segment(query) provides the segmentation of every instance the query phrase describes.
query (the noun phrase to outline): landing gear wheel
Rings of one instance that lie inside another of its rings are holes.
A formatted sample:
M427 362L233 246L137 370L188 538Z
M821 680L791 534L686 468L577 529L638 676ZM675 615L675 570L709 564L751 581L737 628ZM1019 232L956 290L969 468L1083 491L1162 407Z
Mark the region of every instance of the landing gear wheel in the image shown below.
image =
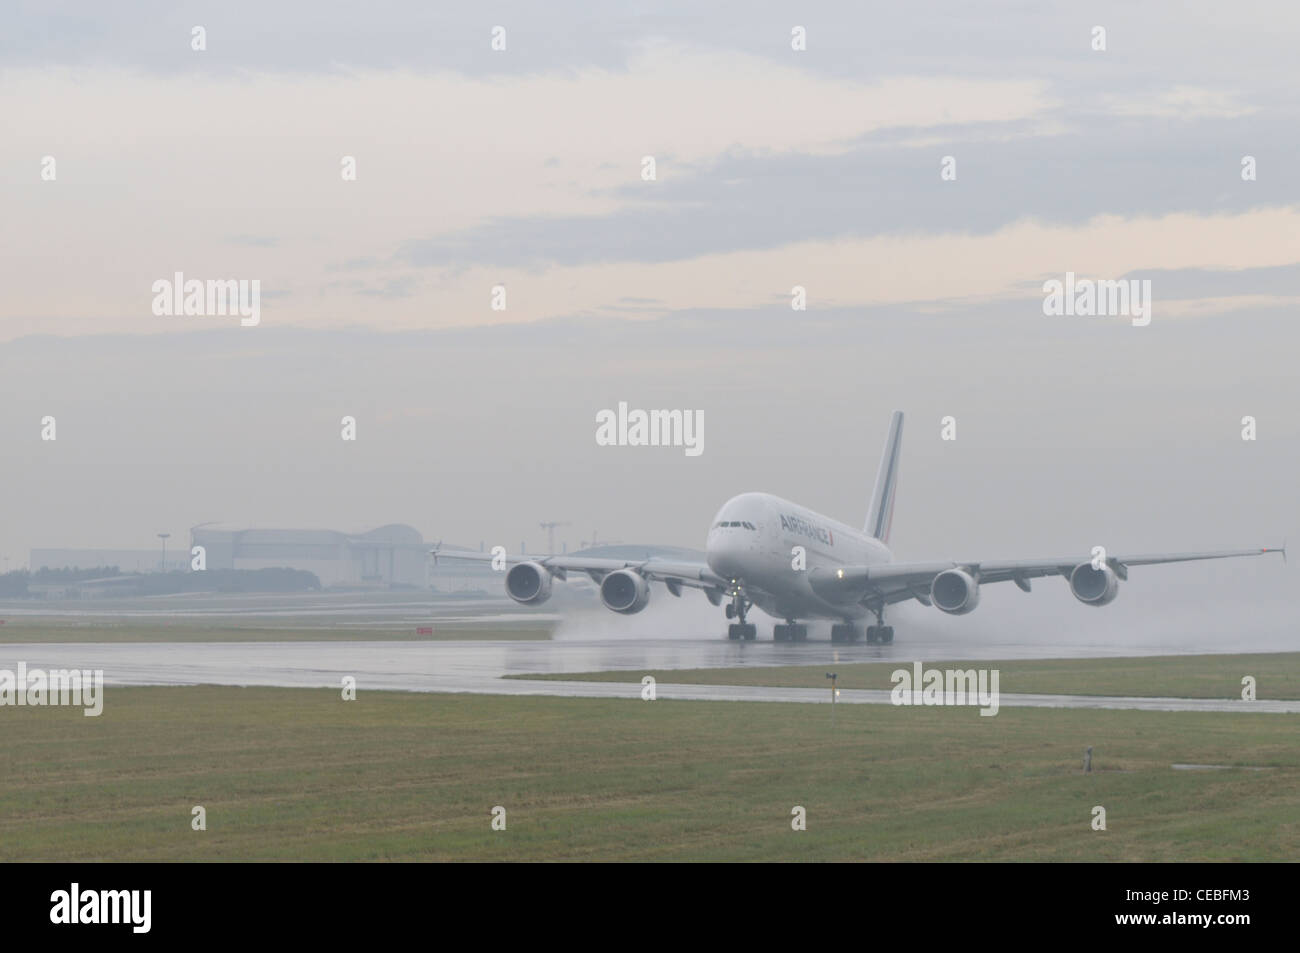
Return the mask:
M881 644L892 644L894 639L894 630L892 626L881 626L878 631L878 639Z
M861 630L851 624L840 624L832 625L831 630L831 641L834 643L849 643L856 642L861 636Z
M807 626L791 622L783 624L773 625L773 642L803 642L807 640Z
M879 637L879 627L873 625L866 628L866 640L868 644L876 644Z
M757 634L757 628L755 624L734 623L729 626L728 637L731 640L736 640L755 641Z

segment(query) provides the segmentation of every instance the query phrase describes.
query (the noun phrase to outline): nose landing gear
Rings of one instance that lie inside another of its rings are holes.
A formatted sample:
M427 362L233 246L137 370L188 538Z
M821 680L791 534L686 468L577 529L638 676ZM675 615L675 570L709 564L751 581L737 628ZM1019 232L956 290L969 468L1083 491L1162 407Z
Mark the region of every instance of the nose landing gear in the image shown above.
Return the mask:
M728 640L739 640L752 641L756 640L757 630L756 625L746 623L746 615L752 604L745 599L742 591L738 587L733 590L733 601L726 606L725 613L728 619L739 618L739 623L734 623L728 626Z

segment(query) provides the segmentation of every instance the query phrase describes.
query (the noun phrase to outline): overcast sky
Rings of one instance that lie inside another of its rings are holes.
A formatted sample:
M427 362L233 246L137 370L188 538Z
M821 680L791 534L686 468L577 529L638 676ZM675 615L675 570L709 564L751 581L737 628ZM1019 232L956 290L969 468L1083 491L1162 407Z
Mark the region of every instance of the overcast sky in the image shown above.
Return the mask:
M574 521L560 536L700 546L711 515L729 495L752 488L781 493L850 523L861 523L890 410L909 414L893 539L903 558L999 556L1264 545L1300 536L1297 305L1300 301L1300 82L1300 8L1272 3L732 4L499 3L491 5L256 3L8 3L0 14L0 326L1 554L20 566L33 546L144 547L197 523L362 530L388 522L410 522L428 537L542 548L541 519ZM595 413L618 404L703 410L705 452L595 445ZM1043 281L1078 276L1152 280L1153 321L1043 315ZM260 280L262 321L154 315L151 283L174 275ZM1294 573L1263 566L1158 570L1170 585L1203 585L1227 573L1255 599L1295 600ZM340 440L341 416L358 418L357 442ZM942 416L957 418L958 440L940 441ZM1258 440L1240 440L1244 415L1258 419ZM39 439L44 415L56 416L57 441ZM807 311L790 310L793 286L807 288ZM492 286L506 286L506 310L491 310ZM206 51L192 50L192 27L206 28ZM807 50L791 49L793 27L806 28ZM356 181L341 177L343 156L356 157ZM955 158L956 180L941 179L943 157ZM643 180L643 156L655 157L656 180ZM506 50L490 48L496 25L505 27Z

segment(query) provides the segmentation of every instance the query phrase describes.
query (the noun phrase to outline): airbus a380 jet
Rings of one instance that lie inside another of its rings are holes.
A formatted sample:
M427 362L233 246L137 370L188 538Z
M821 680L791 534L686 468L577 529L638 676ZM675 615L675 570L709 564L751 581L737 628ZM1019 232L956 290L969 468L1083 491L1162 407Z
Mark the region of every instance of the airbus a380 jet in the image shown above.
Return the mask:
M774 625L774 641L806 641L808 627L799 620L832 620L832 642L892 643L895 631L883 621L888 606L913 599L954 616L975 610L983 584L1011 581L1028 593L1034 577L1064 576L1073 595L1088 606L1103 606L1113 601L1131 566L1259 555L1286 550L1271 548L1126 556L1100 553L1051 559L895 562L888 546L897 483L904 414L894 412L865 523L861 531L776 496L751 491L729 499L718 512L707 535L705 563L654 558L631 560L568 555L506 557L505 584L507 595L520 604L537 605L549 599L553 579L564 580L569 572L587 573L598 585L602 603L617 614L636 614L648 605L652 582L662 582L674 597L685 587L702 590L713 605L726 604L730 640L755 640L758 629L746 619L754 605L785 623ZM492 560L492 554L435 549L430 553L436 558ZM862 621L874 617L875 624L862 626Z

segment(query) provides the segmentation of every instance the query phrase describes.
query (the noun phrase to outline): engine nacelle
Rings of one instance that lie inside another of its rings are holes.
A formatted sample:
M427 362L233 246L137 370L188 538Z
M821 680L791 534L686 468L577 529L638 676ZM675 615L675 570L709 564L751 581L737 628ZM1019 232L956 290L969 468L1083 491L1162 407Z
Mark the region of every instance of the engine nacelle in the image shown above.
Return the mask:
M940 573L933 580L931 590L931 602L935 607L948 614L959 615L969 613L975 609L979 601L979 584L969 573L959 569L951 569Z
M517 563L507 571L505 579L506 593L516 602L528 605L541 605L551 596L552 575L540 564L532 561Z
M1117 575L1108 565L1095 569L1091 563L1084 563L1075 567L1069 575L1069 584L1072 594L1080 601L1088 605L1103 606L1112 602L1118 596L1119 580Z
M603 604L609 609L620 614L635 614L645 608L648 603L650 590L647 581L638 573L628 570L617 570L606 575L600 585L600 593Z

